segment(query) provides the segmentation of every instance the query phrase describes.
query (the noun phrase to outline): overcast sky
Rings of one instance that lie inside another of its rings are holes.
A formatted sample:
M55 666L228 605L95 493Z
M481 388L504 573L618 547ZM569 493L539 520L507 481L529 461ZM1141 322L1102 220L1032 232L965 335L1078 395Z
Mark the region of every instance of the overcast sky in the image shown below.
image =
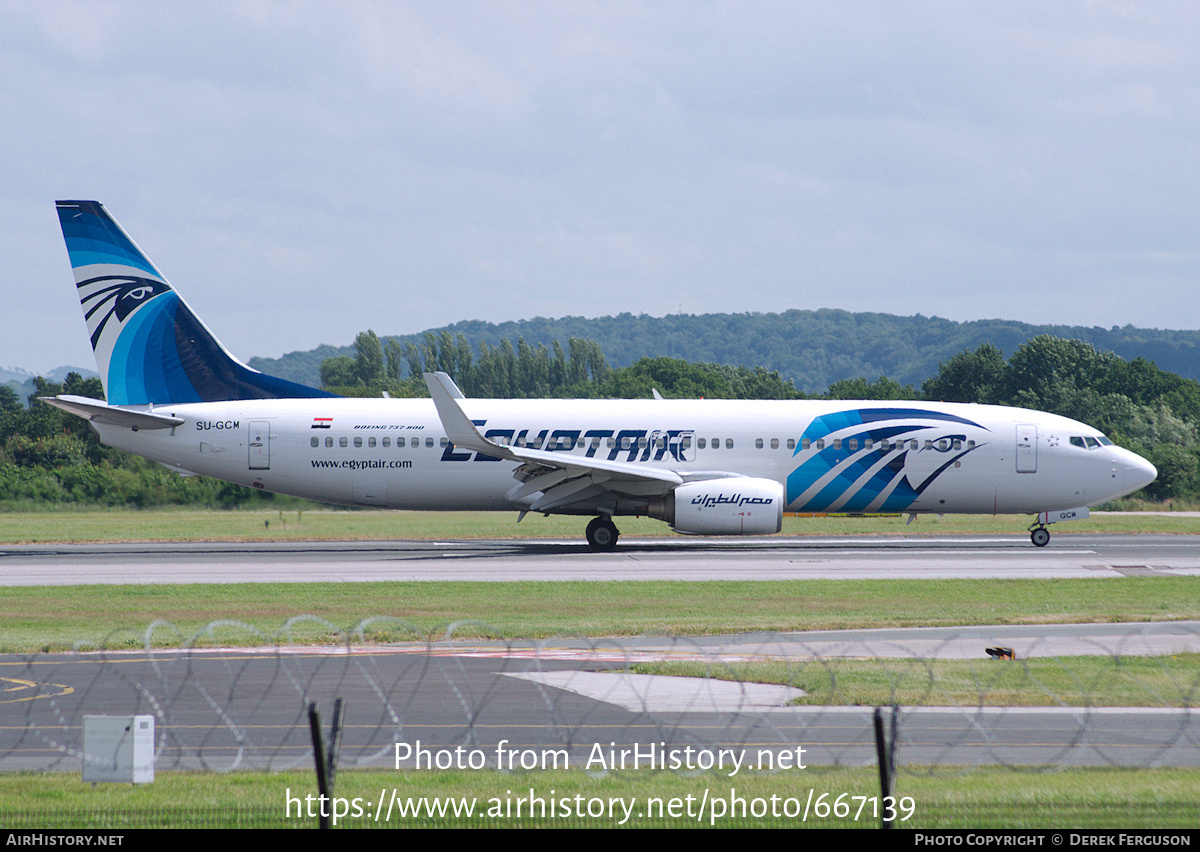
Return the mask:
M356 332L408 333L460 320L831 308L1088 325L1200 329L1200 5L1193 2L570 2L0 2L0 247L4 261L0 364L42 371L64 364L93 365L52 201L61 198L100 200L233 353L243 359L351 341Z

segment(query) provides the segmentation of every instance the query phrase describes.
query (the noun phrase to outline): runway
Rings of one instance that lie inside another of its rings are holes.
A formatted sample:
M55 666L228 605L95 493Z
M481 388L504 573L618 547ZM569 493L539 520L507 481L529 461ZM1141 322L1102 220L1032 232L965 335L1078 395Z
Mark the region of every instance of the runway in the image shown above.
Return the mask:
M1056 535L1049 546L1035 549L1025 535L1005 536L877 537L858 536L731 539L671 537L622 539L614 552L598 554L576 540L521 540L57 545L11 545L0 547L0 585L40 585L279 582L458 581L509 582L523 580L710 580L1020 578L1030 579L1200 575L1200 535Z

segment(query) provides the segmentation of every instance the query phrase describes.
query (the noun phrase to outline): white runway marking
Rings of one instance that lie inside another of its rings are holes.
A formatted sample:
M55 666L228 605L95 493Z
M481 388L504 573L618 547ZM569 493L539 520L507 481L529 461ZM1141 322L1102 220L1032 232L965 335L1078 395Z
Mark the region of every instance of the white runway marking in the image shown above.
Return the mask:
M678 712L736 712L783 706L793 699L806 695L802 690L778 685L743 683L671 676L566 671L558 672L504 673L509 677L530 681L576 693L595 700L617 705L631 712L669 713Z

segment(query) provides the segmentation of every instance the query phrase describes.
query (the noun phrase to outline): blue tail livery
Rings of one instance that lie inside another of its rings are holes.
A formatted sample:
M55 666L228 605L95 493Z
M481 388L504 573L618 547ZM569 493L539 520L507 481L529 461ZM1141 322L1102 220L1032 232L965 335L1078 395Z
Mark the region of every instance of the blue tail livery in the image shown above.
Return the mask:
M57 201L57 209L99 371L110 405L158 404L263 399L330 397L329 393L264 374L243 365L223 347L98 201Z

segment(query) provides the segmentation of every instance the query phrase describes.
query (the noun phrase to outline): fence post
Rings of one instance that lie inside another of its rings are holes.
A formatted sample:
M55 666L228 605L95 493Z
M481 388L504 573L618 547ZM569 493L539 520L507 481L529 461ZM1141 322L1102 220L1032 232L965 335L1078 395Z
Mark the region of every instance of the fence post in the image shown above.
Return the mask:
M881 829L892 829L892 820L888 815L890 809L894 810L894 782L898 736L898 726L899 708L898 704L892 704L890 731L884 732L883 707L874 708L874 723L876 747L881 789L881 807L880 811Z
M316 702L310 702L308 712L320 803L319 828L324 829L329 828L333 804L332 792L336 775L338 749L343 711L343 701L340 697L335 699L328 754L326 758L324 739L321 732L319 711Z

